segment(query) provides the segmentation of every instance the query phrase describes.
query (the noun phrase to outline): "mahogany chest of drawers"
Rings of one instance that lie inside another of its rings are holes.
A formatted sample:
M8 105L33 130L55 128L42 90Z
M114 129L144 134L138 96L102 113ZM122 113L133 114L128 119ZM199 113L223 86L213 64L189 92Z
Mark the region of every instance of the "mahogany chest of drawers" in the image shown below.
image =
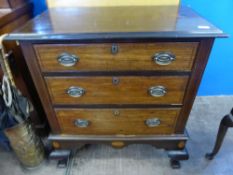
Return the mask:
M194 100L215 38L225 36L222 31L200 17L188 7L164 6L156 7L109 7L66 9L51 9L36 18L17 31L8 36L6 40L18 40L23 51L28 67L46 113L51 129L49 138L56 149L73 148L80 144L101 143L110 144L114 147L122 147L132 143L140 143L151 144L159 148L163 148L167 150L173 166L177 166L180 160L188 159L188 154L185 148L185 144L188 138L185 130L185 126Z

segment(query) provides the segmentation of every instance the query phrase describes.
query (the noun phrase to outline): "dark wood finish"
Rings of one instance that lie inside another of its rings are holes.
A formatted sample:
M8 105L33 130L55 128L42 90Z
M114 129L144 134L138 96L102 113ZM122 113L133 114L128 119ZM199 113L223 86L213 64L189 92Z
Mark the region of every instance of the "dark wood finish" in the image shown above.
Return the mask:
M170 159L170 163L172 168L175 169L179 169L181 167L180 162L182 160L187 160L189 159L189 155L187 150L185 149L182 150L168 151L168 156Z
M215 37L226 37L224 33L186 7L169 6L145 7L132 7L110 7L67 9L51 9L33 20L17 31L9 35L6 39L11 40L18 39L22 47L28 68L32 77L53 133L49 138L57 148L70 147L76 147L76 144L103 143L119 148L134 143L145 143L169 150L172 165L179 166L179 160L188 159L188 154L185 150L186 139L185 126L208 59L209 54ZM161 66L154 65L151 56L156 52L165 50L176 53L177 60L166 66ZM62 52L71 52L81 57L76 66L69 68L64 68L57 64L57 56ZM148 116L152 116L161 114L161 128L145 128L143 122ZM162 85L166 87L169 92L163 97L151 97L148 93L148 87ZM81 98L70 97L65 93L70 86L76 86L84 88L86 92ZM72 123L77 117L88 119L92 122L88 128L75 128ZM119 47L118 53L112 56L110 47L116 43ZM112 118L112 110L117 110L121 112L123 117ZM170 113L173 107L178 108L175 117ZM131 123L126 125L127 121Z
M99 135L143 135L150 134L148 135L161 134L173 134L176 120L179 114L179 109L136 109L60 109L56 110L58 120L60 125L62 129L62 134L77 134L82 135L86 134ZM160 120L161 124L157 126L153 127L149 127L145 124L146 119L157 118ZM81 128L74 125L76 119L85 119L89 121L90 125L85 128Z
M47 88L41 75L40 70L38 65L37 60L33 51L32 45L29 43L22 43L21 45L23 53L31 75L32 75L32 78L35 84L36 89L38 93L44 109L47 116L50 116L46 118L48 119L48 120L53 133L60 133L60 128L58 124L58 122L55 116L54 110L53 110L52 106L48 93Z
M44 40L45 38L48 40L69 40L92 39L106 39L129 38L133 39L140 38L187 38L210 37L225 37L227 36L220 30L202 18L188 7L180 6L180 9L175 6L129 6L125 7L97 7L79 8L78 10L70 8L52 9L42 14L40 18L36 18L32 21L28 23L22 28L9 36L9 39L26 40ZM66 23L64 26L64 20Z
M17 20L12 21L12 22L5 25L0 28L0 33L7 33L7 31L9 32L13 30L27 21L31 18L28 14L24 14L26 15L19 16L17 19Z
M220 149L225 136L229 127L233 127L233 108L230 113L230 114L224 116L221 121L220 123L218 132L215 144L213 149L211 153L207 153L205 157L209 160L212 160L218 152Z
M176 126L176 133L183 133L189 115L191 111L192 106L195 99L198 88L208 60L209 56L214 40L215 39L205 39L207 40L202 40L199 45L198 51L197 53L195 62L193 68L192 74L189 81L183 103L184 105L181 111L181 113Z
M175 134L177 135L165 135L167 136L159 135L139 135L141 136L130 135L125 137L119 136L104 135L100 136L96 135L52 135L54 134L49 135L48 139L54 142L54 141L60 143L60 148L72 148L76 147L73 145L86 144L105 144L112 145L112 142L119 141L123 142L126 146L130 144L150 144L156 147L157 148L162 148L168 150L180 150L177 145L181 142L185 142L189 139L186 133L185 133L181 135Z
M66 45L68 44L58 45L53 44L47 45L34 45L41 68L42 72L54 72L77 71L122 71L145 70L169 70L190 71L192 67L193 60L196 53L196 50L198 43L170 43L164 42L162 43L140 43L142 44L134 43L113 43L118 47L118 51L116 54L112 54L111 51L113 44L92 44ZM152 58L155 54L162 52L170 52L176 56L176 60L168 65L159 65L154 62ZM80 59L75 66L69 67L62 66L57 59L61 53L68 53L76 55Z
M184 93L188 79L188 76L176 76L164 77L160 76L144 77L129 76L109 77L104 77L45 77L50 94L52 103L55 104L182 104L183 98ZM163 86L167 89L167 93L161 97L153 97L148 93L149 88L154 86ZM71 86L75 86L83 88L85 90L85 94L80 97L72 97L68 95L67 91ZM120 81L118 85L113 84L114 78L116 78Z
M13 27L5 31L5 33L10 32L11 32L15 29L21 25L23 25L27 21L32 17L32 10L33 6L32 3L25 3L27 4L22 4L17 8L13 9L3 10L0 9L0 12L2 12L2 15L0 17L0 28L2 28L7 25L10 25L10 23L15 22L17 22L17 19L22 16L27 15L28 15L28 19L23 22L17 24L21 24L17 26L11 26Z

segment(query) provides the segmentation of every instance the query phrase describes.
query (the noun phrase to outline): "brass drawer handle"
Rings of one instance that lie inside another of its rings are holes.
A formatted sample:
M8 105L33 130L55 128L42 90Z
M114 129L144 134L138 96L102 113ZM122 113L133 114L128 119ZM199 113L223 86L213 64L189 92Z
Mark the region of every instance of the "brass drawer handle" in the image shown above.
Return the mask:
M163 86L154 86L150 88L149 89L149 94L154 97L161 97L166 95L167 91L167 89Z
M83 88L79 87L72 86L68 88L67 93L69 96L74 97L80 97L84 95L85 94L85 90Z
M90 124L90 122L88 120L84 119L77 119L74 121L74 125L77 127L81 128L85 128L89 126Z
M59 55L57 59L60 65L61 64L63 66L67 67L71 67L75 65L79 60L80 59L76 56L72 54L67 53L63 53Z
M161 123L160 119L156 118L150 118L152 119L147 119L145 122L145 124L149 127L156 127L160 125Z
M175 59L175 55L169 52L160 52L156 54L153 56L153 58L154 62L159 65L168 65L172 63Z

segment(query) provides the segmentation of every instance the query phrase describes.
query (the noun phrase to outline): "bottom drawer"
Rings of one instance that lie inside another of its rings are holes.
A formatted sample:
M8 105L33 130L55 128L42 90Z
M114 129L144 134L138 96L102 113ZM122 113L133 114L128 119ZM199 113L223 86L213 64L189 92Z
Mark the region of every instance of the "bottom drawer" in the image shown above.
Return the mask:
M168 108L164 109L124 109L119 109L56 109L56 114L63 134L75 134L106 135L133 135L156 134L173 134L174 130L175 123L181 109Z

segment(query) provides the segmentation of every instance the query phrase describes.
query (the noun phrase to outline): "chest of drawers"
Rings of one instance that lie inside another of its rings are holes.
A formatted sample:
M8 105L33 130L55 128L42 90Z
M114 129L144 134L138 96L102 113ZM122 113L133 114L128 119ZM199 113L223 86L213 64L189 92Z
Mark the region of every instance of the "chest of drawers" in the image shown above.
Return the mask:
M185 130L185 126L194 100L215 38L225 36L221 31L200 17L189 8L172 6L158 6L156 7L110 7L67 9L51 9L38 17L7 37L8 40L18 40L22 49L30 72L38 93L43 104L51 129L49 138L57 149L73 148L80 144L101 143L110 144L114 147L120 148L133 143L140 143L151 144L158 148L166 149L173 165L178 165L179 160L189 159L185 146L188 137Z

